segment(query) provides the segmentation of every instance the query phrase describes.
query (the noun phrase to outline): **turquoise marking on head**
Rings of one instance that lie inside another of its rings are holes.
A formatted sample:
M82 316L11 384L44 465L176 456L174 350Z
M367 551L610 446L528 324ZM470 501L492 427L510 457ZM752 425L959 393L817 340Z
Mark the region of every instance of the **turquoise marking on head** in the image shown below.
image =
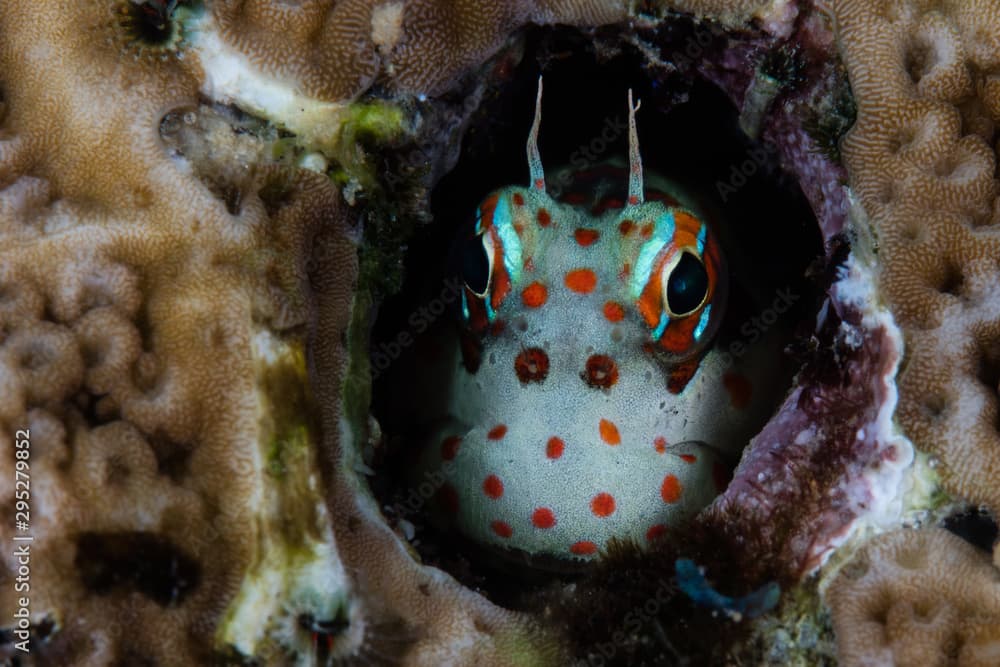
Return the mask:
M660 320L656 328L652 333L652 339L657 342L662 336L670 321L671 320L665 310L661 315Z
M699 256L703 256L707 232L707 226L702 223L699 233L697 237L697 251Z
M711 304L705 306L698 323L695 328L693 334L695 340L698 341L704 333L710 320Z
M519 280L522 268L522 251L520 238L514 228L509 201L509 195L505 193L499 197L494 213L494 226L500 239L503 248L504 264L512 284L516 284Z
M655 260L664 246L673 241L675 230L675 224L673 212L668 210L656 219L652 236L641 248L636 263L636 268L633 274L630 286L633 298L638 299L641 295L644 287L650 278Z
M492 306L491 301L491 297L489 293L487 293L484 303L487 315L488 322L493 322L496 316L496 313Z

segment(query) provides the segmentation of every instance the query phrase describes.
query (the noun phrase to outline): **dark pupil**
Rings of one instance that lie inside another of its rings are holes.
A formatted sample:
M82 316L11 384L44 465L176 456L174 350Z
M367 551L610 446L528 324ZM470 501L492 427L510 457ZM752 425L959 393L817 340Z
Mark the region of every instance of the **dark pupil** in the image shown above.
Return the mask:
M690 253L685 252L669 277L667 288L667 304L671 312L679 315L689 313L698 307L704 298L708 288L708 276L702 263Z
M462 252L463 277L467 286L476 294L483 294L487 289L490 271L489 260L484 247L482 236L477 235L464 241Z

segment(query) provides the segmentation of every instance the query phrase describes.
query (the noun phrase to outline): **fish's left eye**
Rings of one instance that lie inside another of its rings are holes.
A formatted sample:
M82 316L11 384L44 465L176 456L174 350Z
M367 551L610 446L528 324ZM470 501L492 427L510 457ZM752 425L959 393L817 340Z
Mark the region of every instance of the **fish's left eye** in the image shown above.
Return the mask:
M709 280L707 271L701 260L690 252L685 251L680 253L679 260L666 267L664 279L664 300L666 308L671 316L682 317L690 314L697 310L704 302L707 297L709 286Z
M481 298L485 297L492 271L492 254L488 245L489 240L485 234L480 233L470 237L465 240L461 249L462 275L466 285L473 293Z

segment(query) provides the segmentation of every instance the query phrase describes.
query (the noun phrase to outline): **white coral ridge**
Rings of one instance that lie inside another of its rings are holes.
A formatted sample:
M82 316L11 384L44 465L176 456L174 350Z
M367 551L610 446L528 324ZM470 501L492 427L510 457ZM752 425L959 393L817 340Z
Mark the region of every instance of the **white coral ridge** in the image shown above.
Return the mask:
M190 51L200 63L204 76L200 91L213 101L226 104L234 104L242 109L269 120L303 137L306 144L320 145L334 136L341 123L341 113L346 107L346 102L325 102L305 95L291 86L290 82L277 79L258 70L245 55L227 45L221 37L214 20L209 12L204 12L185 26L189 35Z
M861 538L894 529L908 522L931 505L931 497L936 487L933 471L927 466L925 457L916 457L912 442L903 435L893 419L898 399L896 377L903 349L903 336L892 315L879 296L876 273L873 267L874 255L863 250L852 252L831 292L835 300L861 312L863 329L870 331L884 329L889 344L883 353L895 356L882 378L885 399L874 421L860 429L857 437L873 439L881 455L877 464L870 465L863 473L863 481L873 496L866 504L855 508L859 517L833 547Z

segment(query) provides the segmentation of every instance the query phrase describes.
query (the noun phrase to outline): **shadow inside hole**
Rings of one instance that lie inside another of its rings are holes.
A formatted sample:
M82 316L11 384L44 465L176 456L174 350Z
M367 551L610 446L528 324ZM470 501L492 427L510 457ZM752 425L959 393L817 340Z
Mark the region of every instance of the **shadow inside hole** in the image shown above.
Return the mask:
M993 517L986 511L975 509L971 509L951 516L944 520L944 528L980 549L991 553L998 536L998 526Z
M135 531L131 532L107 533L86 532L78 536L74 564L81 580L87 589L103 596L118 591L127 592L136 591L164 607L179 605L198 586L201 576L201 565L167 540L155 534Z
M427 404L446 400L446 390L415 392L415 385L434 386L428 379L411 375L415 356L448 358L446 351L436 347L436 326L458 327L461 283L453 282L458 268L450 253L464 225L470 225L476 207L491 190L511 184L529 185L525 144L532 121L539 66L532 54L547 52L539 146L549 179L563 165L584 168L627 154L627 91L643 101L637 119L643 166L700 193L719 212L724 228L720 236L726 254L742 260L730 264L730 295L726 318L733 341L747 338L740 328L759 313L745 296L750 285L756 293L773 295L787 289L796 295L795 305L782 318L789 329L815 314L819 290L804 277L810 264L823 253L817 222L793 177L779 169L776 148L750 141L739 128L738 111L721 91L707 82L675 78L650 79L639 56L627 51L609 61L599 62L580 35L570 30L539 30L528 34L526 57L509 83L489 90L463 136L460 162L435 186L431 202L434 224L410 240L402 291L384 301L370 336L374 385L372 410L383 430L384 442L375 462L380 471L371 484L393 521L401 518L416 526L420 551L426 562L441 566L468 585L487 590L499 604L510 603L518 592L510 589L506 564L498 566L455 534L436 533L424 520L424 511L433 504L433 488L415 495L408 477L424 434L418 425ZM790 360L780 359L773 370L789 380L795 370ZM533 573L527 583L542 583L546 577ZM417 497L413 511L400 500ZM525 557L519 565L533 564Z

